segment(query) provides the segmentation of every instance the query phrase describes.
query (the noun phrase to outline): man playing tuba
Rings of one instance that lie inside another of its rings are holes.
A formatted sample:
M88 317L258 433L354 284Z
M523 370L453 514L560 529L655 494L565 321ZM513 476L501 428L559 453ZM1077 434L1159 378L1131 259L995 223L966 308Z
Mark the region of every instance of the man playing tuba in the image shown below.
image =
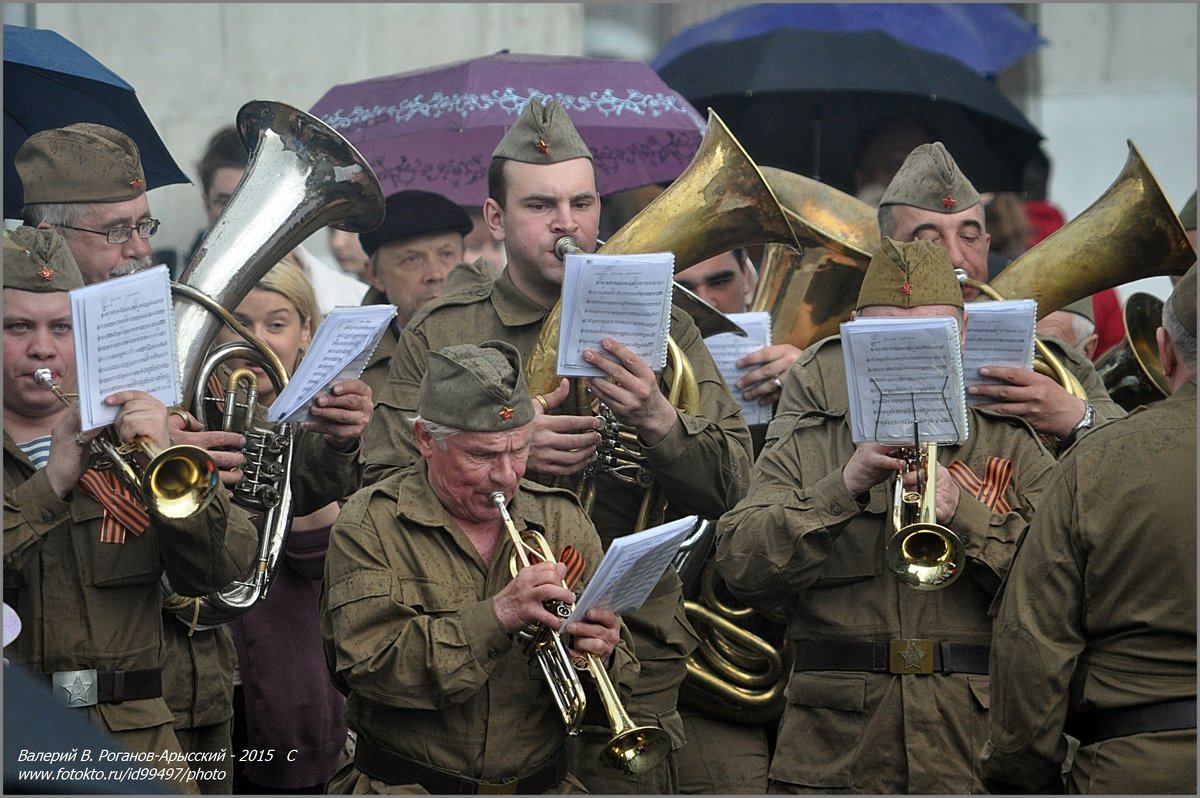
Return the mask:
M971 793L983 790L977 760L987 727L989 607L1055 461L1021 419L969 407L969 439L961 444L938 447L935 487L924 498L935 503L936 521L961 538L967 560L961 576L939 591L904 588L885 568L885 545L893 534L891 482L905 466L896 447L852 442L842 344L836 335L809 347L791 369L746 498L719 520L716 566L732 593L755 609L783 608L796 657L770 773L770 791L806 793ZM964 329L963 298L946 250L922 240L903 245L884 238L864 277L855 312L865 317L950 316Z
M570 235L585 252L593 250L600 221L592 156L560 103L533 101L497 146L489 169L489 194L484 214L493 235L504 242L509 263L491 284L445 294L424 306L402 332L366 438L368 481L415 461L420 455L406 419L415 410L427 352L454 344L494 338L511 342L528 362L562 289L564 265L554 251L557 240ZM606 356L593 351L586 356L610 376L587 380L587 389L609 406L617 420L637 431L647 470L668 501L668 519L693 514L714 519L743 496L749 472L749 435L738 406L728 391L690 316L673 308L670 335L691 363L698 383L699 407L685 411L673 407L664 390L674 373L670 367L658 376L618 340L605 338ZM659 725L669 733L676 750L685 742L676 706L686 658L698 643L684 613L681 584L675 569L668 569L643 607L626 615L642 668L627 709L640 725ZM557 388L536 399L528 468L532 478L546 484L582 473L596 454L599 421L588 402L577 403L576 385L564 379ZM573 771L592 793L656 793L677 792L673 760L637 778L594 765L610 736L603 719L590 720L573 743ZM645 490L604 476L599 479L593 519L604 542L633 531Z
M517 529L539 532L557 557L568 545L584 558L589 573L603 554L595 529L570 493L523 481L534 430L534 408L516 349L501 341L459 345L428 353L413 435L424 460L355 494L332 529L321 601L322 628L328 662L337 686L347 695L346 721L357 734L355 758L330 779L330 793L357 794L419 788L433 794L583 792L582 785L568 773L565 724L544 681L530 675L534 665L514 635L533 624L574 636L574 650L610 660L609 673L627 690L637 668L627 648L619 643L621 620L608 610L590 609L585 620L563 627L564 619L549 611L546 602L574 603L575 595L562 584L567 567L555 561L532 562L518 571L511 562L517 556L493 497L500 492Z

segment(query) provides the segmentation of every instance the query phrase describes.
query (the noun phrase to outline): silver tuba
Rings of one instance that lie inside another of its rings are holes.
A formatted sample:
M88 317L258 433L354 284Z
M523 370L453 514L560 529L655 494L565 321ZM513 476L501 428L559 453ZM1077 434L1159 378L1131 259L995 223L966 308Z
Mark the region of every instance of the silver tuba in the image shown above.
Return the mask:
M355 233L377 228L384 216L384 194L371 167L350 143L314 116L283 103L253 100L237 112L237 127L250 155L247 169L228 205L211 227L200 248L174 288L173 334L185 397L190 397L190 410L209 428L230 426L240 409L246 442L243 478L234 489L236 502L264 512L256 560L248 573L222 590L196 599L177 595L163 576L164 607L195 629L222 624L247 611L266 594L281 559L292 515L291 471L296 427L290 424L268 425L258 419L254 395L240 402L236 376L227 380L220 417L209 416L207 387L224 363L235 358L259 363L280 390L287 382L286 370L268 346L238 323L230 312L283 256L325 225ZM228 325L247 341L210 349L222 325Z

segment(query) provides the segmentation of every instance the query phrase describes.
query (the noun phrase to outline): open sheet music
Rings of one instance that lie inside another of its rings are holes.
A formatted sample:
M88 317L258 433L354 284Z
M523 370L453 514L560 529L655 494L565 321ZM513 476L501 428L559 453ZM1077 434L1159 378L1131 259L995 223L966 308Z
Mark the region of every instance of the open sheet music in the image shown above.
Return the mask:
M660 372L665 368L669 333L674 262L673 252L634 255L610 255L578 254L568 255L564 262L565 273L561 302L562 311L557 368L559 376L605 376L604 372L584 361L583 352L588 349L603 353L601 341L604 337L614 337L644 360L654 372Z
M113 424L120 407L103 405L104 397L123 390L136 389L150 394L169 407L179 404L181 396L180 381L175 356L172 325L172 302L168 268L160 266L70 291L81 420L81 429L86 431Z
M693 515L614 539L566 621L580 620L592 608L608 609L618 614L638 609L645 601L672 561L680 545L696 524L698 517Z
M968 439L968 427L958 322L952 317L889 318L861 318L841 325L852 439L856 443L872 441L890 445L909 445L917 443L954 444Z
M741 407L747 425L768 424L772 417L772 406L759 404L757 399L746 400L742 390L736 386L736 381L753 369L738 369L736 361L746 355L760 350L771 344L771 320L768 312L760 312L732 313L726 315L746 332L746 336L740 336L734 333L722 333L709 336L704 340L733 397Z
M1014 299L1014 300L972 302L967 309L969 318L964 349L964 378L966 387L980 383L999 384L1000 380L979 375L979 367L991 365L1031 369L1033 365L1037 305L1034 299ZM985 405L995 403L990 397L968 395L967 401L973 405Z
M313 420L308 408L317 396L328 391L338 382L359 377L396 312L394 304L336 307L327 315L318 328L311 345L290 381L269 408L268 421L300 422Z

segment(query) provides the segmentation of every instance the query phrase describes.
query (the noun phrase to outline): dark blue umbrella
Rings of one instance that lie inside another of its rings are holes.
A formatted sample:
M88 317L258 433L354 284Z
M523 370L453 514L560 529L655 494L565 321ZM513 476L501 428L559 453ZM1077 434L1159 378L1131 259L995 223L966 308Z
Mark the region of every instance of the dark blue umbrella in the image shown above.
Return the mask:
M778 4L766 3L742 7L684 30L665 45L652 64L656 72L687 51L707 43L737 41L783 28L846 32L875 30L884 32L909 45L950 56L982 74L994 75L1046 42L1039 34L1036 27L1002 4L986 3L846 3Z
M5 24L4 29L4 218L19 218L24 203L22 187L15 169L15 154L28 136L39 131L82 122L105 124L130 136L138 146L149 188L191 182L175 162L140 104L133 87L76 45L54 31Z

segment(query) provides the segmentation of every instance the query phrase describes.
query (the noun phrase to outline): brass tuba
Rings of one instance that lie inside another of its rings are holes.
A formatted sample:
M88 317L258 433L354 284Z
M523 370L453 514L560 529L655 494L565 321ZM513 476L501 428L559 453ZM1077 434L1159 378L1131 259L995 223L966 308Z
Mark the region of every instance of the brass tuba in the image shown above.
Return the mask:
M549 686L570 735L579 734L587 701L575 669L586 669L595 682L598 694L605 708L613 734L600 757L602 765L633 775L645 774L660 764L670 752L670 737L664 730L655 726L636 726L621 704L616 690L598 657L590 653L578 664L569 658L557 631L540 624L517 634L524 639L529 657L537 661ZM510 568L514 577L520 567L528 567L530 553L541 561L554 561L555 557L544 537L533 531L526 533L532 542L528 543L515 526L507 509L507 496L499 491L489 495L501 514L504 527L514 547ZM554 612L563 619L569 616L570 608L555 602Z
M178 284L174 284L174 338L185 397L191 396L191 411L210 427L223 426L224 414L236 412L236 392L228 393L223 414L215 419L207 411L206 386L229 359L241 359L259 363L279 388L287 383L287 372L269 347L238 323L227 308L234 307L281 258L319 229L328 225L351 232L369 231L383 222L384 194L372 169L352 145L316 117L280 102L252 101L238 110L237 126L250 154L247 169L228 205L212 226ZM283 424L272 427L249 423L257 409L243 405L247 422L244 476L235 489L236 500L265 513L255 564L244 577L220 591L193 600L177 596L163 576L164 606L193 627L222 624L247 611L265 595L281 558L292 514L291 467L296 426ZM209 349L223 324L232 328L247 341Z
M1112 400L1127 411L1166 398L1170 392L1157 349L1156 331L1162 321L1163 301L1152 294L1138 292L1129 296L1124 305L1123 312L1125 338L1096 359L1095 366Z

